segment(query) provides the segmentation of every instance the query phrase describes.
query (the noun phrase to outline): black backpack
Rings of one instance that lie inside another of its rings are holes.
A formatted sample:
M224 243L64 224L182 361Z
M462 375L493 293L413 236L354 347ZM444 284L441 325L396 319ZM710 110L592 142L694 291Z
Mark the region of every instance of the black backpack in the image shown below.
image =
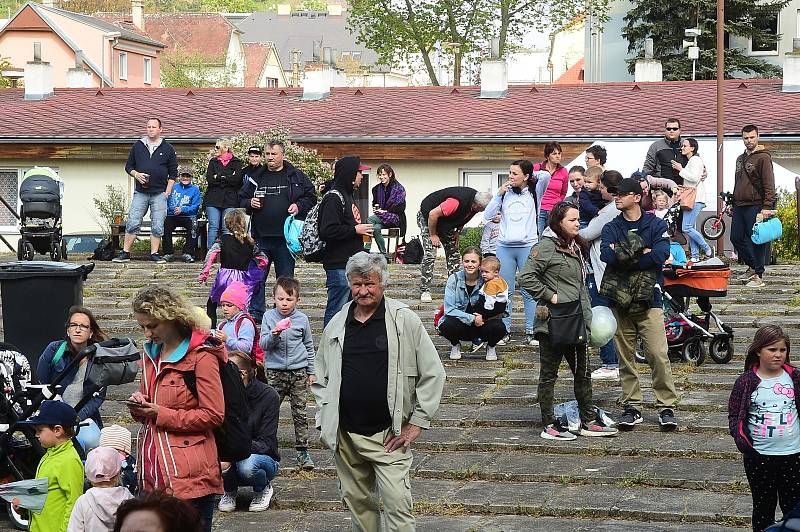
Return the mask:
M93 260L104 261L110 261L114 258L115 254L115 247L113 243L110 239L102 239L94 251L92 256Z
M417 236L406 243L402 261L406 264L420 264L424 255L423 247L419 237Z
M246 401L245 388L238 366L230 360L220 366L219 374L222 385L225 407L223 423L213 431L217 445L218 459L222 462L235 462L243 460L250 456L252 439L248 430L247 413L248 409ZM191 393L197 398L196 375L193 371L184 372L184 380Z

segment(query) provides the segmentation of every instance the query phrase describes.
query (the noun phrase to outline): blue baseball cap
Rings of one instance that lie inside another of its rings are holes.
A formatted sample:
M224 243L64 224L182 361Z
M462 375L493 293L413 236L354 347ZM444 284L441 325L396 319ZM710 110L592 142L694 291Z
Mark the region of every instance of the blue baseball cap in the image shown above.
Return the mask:
M40 406L39 412L27 420L19 422L20 424L37 425L60 425L64 427L73 427L78 424L79 420L76 412L73 407L62 401L50 400L44 400Z

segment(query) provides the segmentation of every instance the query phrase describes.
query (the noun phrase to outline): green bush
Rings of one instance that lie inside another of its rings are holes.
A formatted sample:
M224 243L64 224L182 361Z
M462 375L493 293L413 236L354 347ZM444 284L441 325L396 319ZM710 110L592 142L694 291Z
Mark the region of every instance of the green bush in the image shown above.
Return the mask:
M790 192L780 188L778 191L777 215L780 219L783 227L783 233L781 238L774 243L775 250L779 258L786 259L800 259L800 254L798 250L797 198L796 192Z
M97 212L95 219L101 227L105 236L111 235L111 225L118 216L123 222L129 207L127 195L122 186L116 185L106 185L104 195L92 198Z
M483 229L482 223L480 226L467 228L463 229L460 235L459 242L459 254L463 255L464 250L468 247L476 247L480 250L480 245Z

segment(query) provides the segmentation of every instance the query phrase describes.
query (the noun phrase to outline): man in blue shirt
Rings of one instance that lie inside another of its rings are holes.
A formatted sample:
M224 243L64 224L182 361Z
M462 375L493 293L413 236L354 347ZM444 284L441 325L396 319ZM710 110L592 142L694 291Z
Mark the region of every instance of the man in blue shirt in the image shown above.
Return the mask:
M194 256L198 233L197 214L201 201L199 186L192 184L192 169L188 166L180 166L179 171L179 180L173 188L167 202L167 214L164 224L164 230L163 249L165 254L164 259L170 262L179 258L188 263L194 262ZM187 234L183 249L183 254L179 257L174 256L172 237L173 230L177 227L185 227Z

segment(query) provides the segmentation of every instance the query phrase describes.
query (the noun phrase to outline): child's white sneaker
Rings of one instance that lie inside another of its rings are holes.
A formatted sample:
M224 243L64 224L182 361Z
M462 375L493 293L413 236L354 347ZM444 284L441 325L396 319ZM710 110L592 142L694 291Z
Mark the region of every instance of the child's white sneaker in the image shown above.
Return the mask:
M490 361L494 361L498 360L498 357L496 351L496 347L492 346L488 346L486 352L485 360Z
M449 357L451 360L458 360L462 358L461 349L461 348L460 344L456 344L451 347L451 349Z

